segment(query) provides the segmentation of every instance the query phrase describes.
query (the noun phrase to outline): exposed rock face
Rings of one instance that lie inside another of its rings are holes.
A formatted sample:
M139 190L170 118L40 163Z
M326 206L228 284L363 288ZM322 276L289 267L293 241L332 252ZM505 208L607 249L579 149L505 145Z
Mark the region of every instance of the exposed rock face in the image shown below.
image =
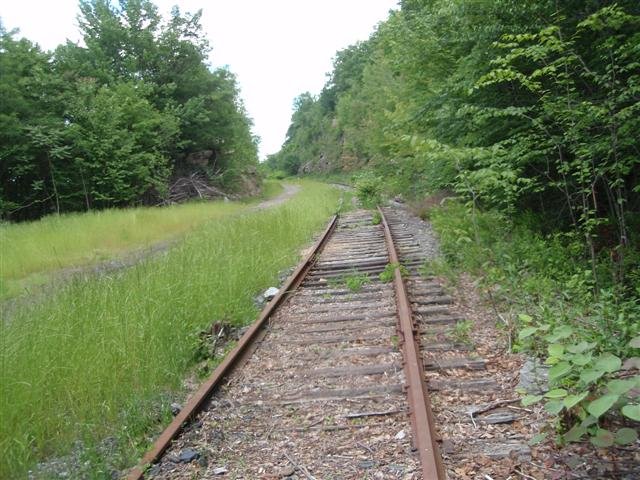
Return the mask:
M208 166L210 160L214 153L212 150L204 150L202 151L194 152L187 155L185 162L186 164L191 165L203 167L203 168Z
M317 173L325 173L329 172L333 170L332 166L328 158L327 158L323 152L318 159L314 159L301 165L298 172L300 174L306 174L314 172Z
M261 179L255 167L251 166L246 168L239 176L239 189L238 189L240 196L244 197L247 196L254 196L258 195L261 191Z

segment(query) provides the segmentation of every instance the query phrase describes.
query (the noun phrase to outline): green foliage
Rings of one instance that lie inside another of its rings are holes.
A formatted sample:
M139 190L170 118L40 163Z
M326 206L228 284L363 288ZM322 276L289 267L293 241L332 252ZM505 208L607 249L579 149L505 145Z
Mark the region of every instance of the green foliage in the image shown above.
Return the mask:
M561 441L569 442L588 437L595 444L602 447L632 440L633 435L626 426L611 433L606 428L612 415L625 415L632 420L637 408L631 392L640 382L640 376L617 379L624 364L632 365L640 352L640 325L635 319L640 317L640 301L632 288L623 289L612 279L597 292L593 289L594 279L590 269L591 262L581 256L582 250L574 237L555 234L544 236L534 233L532 221L515 223L494 211L485 212L449 201L445 206L432 211L431 219L440 237L442 250L448 262L456 268L472 272L481 278L481 284L490 292L492 301L504 303L511 311L528 312L512 316L518 331L512 347L544 358L549 368L550 390L543 395L526 395L522 400L524 407L543 400L547 411L556 418ZM606 266L611 259L603 258L598 261Z
M382 179L371 174L367 174L366 173L358 176L355 182L355 190L356 196L364 208L373 208L381 204L382 202L383 183Z
M471 337L471 333L473 328L473 322L470 320L463 320L456 323L454 327L448 335L453 341L467 345L472 345Z
M466 1L437 0L428 2L406 1L365 41L338 52L329 79L319 98L307 95L292 119L290 131L296 133L276 157L290 160L298 170L321 168L349 171L365 169L383 180L384 192L400 192L410 199L439 191L453 192L475 209L492 207L509 216L527 212L547 218L538 231L554 230L571 236L589 262L594 290L604 287L613 273L617 284L637 285L638 227L640 206L638 140L636 132L640 130L638 48L640 41L640 5L632 0L596 2L519 2L504 0L474 2L472 9ZM608 254L613 264L605 269L600 257Z
M377 225L381 224L382 220L382 217L379 211L374 211L372 217L372 225Z
M0 299L26 293L33 293L32 287L39 284L49 283L52 275L60 274L64 276L67 269L103 262L127 253L136 256L141 249L149 248L160 242L171 242L199 225L245 209L258 200L243 204L232 202L195 202L158 208L147 207L106 210L46 216L36 221L0 224L0 241L4 252L0 259ZM279 183L265 181L261 198L273 198L284 190Z
M355 271L350 274L346 275L342 278L342 281L349 290L353 292L359 292L362 288L364 286L370 283L369 275L362 273L358 273Z
M80 1L79 23L85 46L69 43L60 46L53 52L45 53L26 39L15 39L16 34L0 28L0 92L4 101L0 119L0 216L14 220L36 218L48 213L141 204L155 204L165 198L171 177L198 172L228 189L234 189L242 171L257 166L257 139L251 135L251 124L239 98L235 77L226 69L211 70L207 62L209 48L200 25L201 13L183 15L176 7L164 22L153 3L145 0L128 0L114 3L101 0ZM208 151L209 160L193 162L189 154Z
M379 278L381 282L387 283L392 282L394 278L397 269L400 273L402 277L409 276L409 271L405 266L398 263L390 263L385 266L383 271L379 274Z

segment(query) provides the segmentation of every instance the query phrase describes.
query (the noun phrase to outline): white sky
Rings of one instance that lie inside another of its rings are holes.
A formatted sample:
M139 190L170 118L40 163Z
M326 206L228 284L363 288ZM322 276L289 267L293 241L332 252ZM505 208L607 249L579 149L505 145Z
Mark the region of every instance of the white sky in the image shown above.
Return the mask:
M202 26L213 48L210 60L214 66L227 65L237 75L242 97L249 114L254 119L254 133L261 137L260 157L279 151L288 129L294 97L306 90L318 95L326 80L325 74L331 70L331 61L336 51L356 42L368 38L377 23L387 18L389 10L396 8L398 0L216 0L208 1L182 0L154 0L164 17L176 3L184 13L203 9ZM0 16L6 29L20 28L21 35L39 44L44 49L52 49L67 39L79 41L76 17L78 10L76 0L4 0L0 10Z

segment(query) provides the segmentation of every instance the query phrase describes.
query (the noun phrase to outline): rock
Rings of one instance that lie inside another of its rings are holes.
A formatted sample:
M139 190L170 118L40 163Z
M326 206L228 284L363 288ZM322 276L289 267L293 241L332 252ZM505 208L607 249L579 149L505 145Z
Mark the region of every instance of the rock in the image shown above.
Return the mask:
M372 460L363 460L358 463L358 467L362 469L369 469L374 467L375 466L375 462Z
M259 308L261 309L263 308L266 301L262 294L261 294L254 298L254 305Z
M402 440L406 437L406 433L404 429L403 429L396 434L394 438L397 440Z
M295 468L291 466L287 466L279 470L278 473L279 478L284 478L292 476L295 472Z
M536 359L527 358L520 372L520 377L517 389L525 391L530 394L538 394L546 392L548 389L548 373L549 367L543 365Z
M223 475L226 473L228 473L228 469L225 467L218 467L214 469L213 469L212 473L215 475Z
M263 298L267 301L271 300L273 298L278 294L279 290L278 288L274 287L270 287L262 294Z
M212 150L201 150L203 151L194 152L187 155L185 162L191 165L195 165L199 166L204 167L208 166L210 160L214 153Z
M182 407L179 403L173 402L175 403L171 403L170 408L173 415L176 416L179 414L182 409Z
M448 455L454 453L456 449L455 445L452 441L448 439L444 439L441 444L441 452Z
M514 457L521 461L526 461L530 460L531 451L529 445L513 440L484 442L478 444L481 454L492 459L498 459L510 457Z
M144 476L147 476L152 477L160 475L162 470L160 465L158 464L154 465L146 472L148 473Z
M183 450L180 454L178 458L178 461L182 463L188 463L200 457L200 455L196 450L188 448L188 449Z

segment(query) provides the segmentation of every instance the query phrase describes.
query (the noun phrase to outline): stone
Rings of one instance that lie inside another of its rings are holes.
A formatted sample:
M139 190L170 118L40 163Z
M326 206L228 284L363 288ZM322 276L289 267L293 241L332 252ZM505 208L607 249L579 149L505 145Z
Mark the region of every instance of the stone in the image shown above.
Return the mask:
M363 460L358 463L358 467L362 469L369 469L374 467L375 466L375 462L372 460Z
M182 463L188 463L198 458L199 458L200 454L196 451L192 449L189 448L184 450L179 454L178 461Z
M278 288L274 287L270 287L262 294L263 298L267 301L271 300L273 298L278 294L279 290Z
M517 390L525 391L530 394L538 394L546 392L548 389L548 373L549 367L543 365L536 359L528 358L524 363L522 368L520 371L520 378L517 386Z
M403 429L396 434L394 438L397 440L402 440L406 437L406 433L404 429Z
M179 414L182 409L182 407L179 403L173 402L175 403L171 403L170 408L173 415L176 416Z
M295 468L291 466L287 466L278 471L278 475L280 478L284 478L292 476L295 472Z

